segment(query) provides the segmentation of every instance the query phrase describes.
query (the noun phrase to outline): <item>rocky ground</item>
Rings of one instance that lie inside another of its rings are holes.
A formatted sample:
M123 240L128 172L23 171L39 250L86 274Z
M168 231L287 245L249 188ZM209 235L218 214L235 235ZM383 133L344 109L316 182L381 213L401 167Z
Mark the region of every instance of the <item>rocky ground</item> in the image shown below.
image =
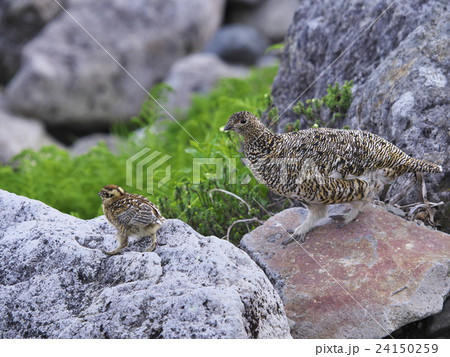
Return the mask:
M299 208L288 209L274 216L242 239L241 247L245 252L222 239L201 236L185 223L175 219L166 221L158 234L158 245L153 253L143 252L149 244L148 239L133 241L121 254L110 257L102 252L116 247L115 231L103 216L86 221L59 212L43 203L0 190L0 338L291 338L346 338L415 337L450 337L449 304L442 304L450 292L450 235L408 222L378 207L370 208L355 221L340 229L336 222L325 221L308 235L306 242L301 246L294 242L286 246L280 243L289 236L286 231L297 226L306 218L306 210Z
M115 232L103 216L86 221L59 212L39 202L0 190L0 333L0 338L291 338L283 303L263 271L245 253L228 242L214 237L203 237L181 220L167 220L159 232L158 246L153 253L143 253L149 242L142 241L130 245L123 254L110 257L102 252L116 247Z

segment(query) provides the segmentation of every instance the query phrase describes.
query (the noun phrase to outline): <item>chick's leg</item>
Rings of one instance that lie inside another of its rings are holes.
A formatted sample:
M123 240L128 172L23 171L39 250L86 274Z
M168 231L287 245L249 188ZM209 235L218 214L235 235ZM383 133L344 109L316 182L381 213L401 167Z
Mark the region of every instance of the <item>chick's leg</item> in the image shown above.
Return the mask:
M145 250L147 252L151 252L155 249L156 245L156 232L154 232L151 234L152 242L150 246L150 247Z
M127 247L128 243L128 237L126 234L122 233L118 233L117 238L119 244L117 248L112 251L104 251L105 254L111 255L115 255L119 253L120 253L120 251Z
M151 235L152 242L149 248L145 250L147 251L145 252L151 252L155 249L157 242L157 238L156 233L157 231L160 227L160 225L156 225L149 231L150 237Z

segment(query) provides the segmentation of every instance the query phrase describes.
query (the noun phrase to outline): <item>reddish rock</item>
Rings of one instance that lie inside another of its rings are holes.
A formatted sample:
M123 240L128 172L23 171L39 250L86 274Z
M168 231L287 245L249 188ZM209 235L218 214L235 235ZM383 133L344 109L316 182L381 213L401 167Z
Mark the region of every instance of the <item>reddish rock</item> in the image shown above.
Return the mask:
M409 222L378 207L370 207L354 221L339 229L339 224L329 219L309 233L304 244L292 243L284 246L280 243L289 237L287 230L295 228L306 219L306 210L301 208L286 210L272 217L262 226L243 237L240 245L266 272L283 300L288 318L292 320L291 333L294 338L380 338L408 323L437 313L442 310L443 300L450 292L450 235Z

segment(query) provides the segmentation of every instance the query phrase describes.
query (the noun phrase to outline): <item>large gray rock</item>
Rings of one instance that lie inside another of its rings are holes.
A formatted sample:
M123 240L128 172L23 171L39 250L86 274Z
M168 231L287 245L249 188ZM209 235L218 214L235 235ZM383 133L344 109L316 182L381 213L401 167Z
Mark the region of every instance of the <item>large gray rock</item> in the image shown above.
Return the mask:
M173 90L168 96L167 108L170 110L177 109L185 110L189 108L193 94L206 94L215 86L220 78L236 77L241 78L249 74L248 69L242 66L236 66L230 65L222 61L217 55L210 53L200 53L187 56L179 60L172 66L168 75L165 81Z
M37 35L42 28L58 14L61 9L54 0L2 0L0 3L0 83L5 84L10 80L19 68L21 60L21 52L23 45Z
M301 2L295 14L286 38L284 54L281 61L280 68L273 85L273 95L276 106L281 110L285 109L306 90L301 99L320 97L326 94L327 86L337 81L341 83L345 80L354 80L355 95L358 96L358 89L363 87L367 79L378 66L393 50L402 45L402 41L419 26L430 25L433 19L445 16L443 1L421 4L416 0L408 2L397 2L383 14L373 26L367 29L388 5L377 2L369 2L362 0L343 1L345 0L315 2L311 0L306 0ZM289 109L283 116L280 128L289 120L293 120L297 116Z
M255 27L262 34L273 42L279 42L283 40L292 21L293 16L301 1L299 0L267 0L262 2L255 7L243 6L236 6L231 8L229 16L231 22L239 23Z
M25 149L30 149L37 150L47 145L58 144L56 140L51 137L47 132L44 124L38 121L8 113L0 104L0 163L5 164L9 162L13 157L21 152Z
M439 313L443 308L443 300L450 295L450 235L405 220L376 206L367 208L356 220L341 228L336 221L324 221L309 233L304 244L293 242L286 246L280 243L289 238L287 232L305 221L307 213L303 208L288 209L272 217L261 226L243 237L240 245L266 272L283 300L288 318L292 321L291 330L293 338L380 338L409 323ZM448 313L437 316L433 327L436 331L448 328L448 324L441 322ZM342 207L337 206L330 208L337 214Z
M272 92L275 104L281 113L300 96L303 101L308 98L325 96L328 84L342 83L346 80L354 80L354 98L346 120L338 124L370 131L379 135L392 142L414 157L431 161L443 166L444 174L426 176L430 201L445 201L445 206L440 208L437 218L443 230L450 231L450 192L448 188L450 163L449 102L450 95L448 77L450 54L448 36L450 28L450 16L446 8L448 1L421 2L417 0L405 2L397 2L367 31L368 26L387 8L388 4L361 0L316 2L307 0L302 2L295 15L286 40L286 45L279 70L274 82ZM298 118L289 108L279 119L278 131L282 131L286 124ZM401 203L410 203L419 201L419 190L412 190ZM401 179L400 184L394 185L388 195L395 195L405 184ZM348 51L337 59L349 46ZM302 128L306 127L306 123L302 122Z
M77 139L68 150L74 156L78 156L83 155L89 152L92 148L97 146L101 142L105 144L106 146L112 153L117 154L120 148L124 147L126 145L126 141L121 137L117 135L112 134L100 133L96 133L84 136Z
M87 222L59 212L42 203L0 190L0 338L273 338L290 338L288 323L281 301L268 279L248 255L228 242L214 237L203 237L183 222L175 219L166 221L158 234L159 240L156 250L152 253L142 252L149 243L144 241L132 244L120 255L108 257L101 251L115 247L115 231L102 216Z
M443 230L450 232L450 194L449 188L450 156L450 137L449 133L450 113L450 87L448 82L449 66L448 34L450 30L450 17L441 16L434 25L426 24L417 28L375 69L365 82L363 86L359 86L346 123L351 127L358 127L378 134L390 141L412 156L442 165L444 174L427 174L426 179L429 199L436 202L442 201L446 204L440 208L437 218ZM401 204L421 201L420 189L412 189ZM389 193L390 197L403 189L404 181L399 179L391 188Z
M128 119L139 111L146 95L145 91L120 68L97 43L92 40L74 20L65 13L61 13L56 19L46 26L38 36L23 48L24 60L19 71L6 88L6 95L10 108L15 112L40 118L50 124L79 125L105 125L113 121ZM173 62L191 52L201 49L215 32L222 19L224 0L183 0L143 0L130 2L126 0L68 0L67 11L147 90L155 83L164 78Z
M216 54L227 62L238 64L251 65L256 63L260 57L264 55L265 51L269 44L268 40L257 30L253 27L245 25L233 24L226 25L219 29L205 49L206 52L211 52Z

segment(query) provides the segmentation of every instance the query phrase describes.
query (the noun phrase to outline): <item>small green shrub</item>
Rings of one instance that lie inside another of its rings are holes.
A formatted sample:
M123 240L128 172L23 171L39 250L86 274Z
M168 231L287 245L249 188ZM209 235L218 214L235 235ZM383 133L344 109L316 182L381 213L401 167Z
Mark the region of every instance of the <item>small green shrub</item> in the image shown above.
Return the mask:
M217 180L203 180L197 185L193 185L191 181L187 180L175 187L175 194L173 200L166 197L158 199L159 207L167 216L182 219L188 223L203 235L214 235L226 239L228 227L236 221L254 219L254 221L235 225L230 232L230 241L238 245L242 236L258 226L261 221L267 219L268 215L263 207L267 205L267 187L260 185L234 185L229 183L227 177ZM236 198L228 193L234 193L249 205L248 206Z
M300 101L293 107L293 112L304 118L308 126L312 127L327 126L334 126L345 118L352 101L352 91L353 81L345 81L344 85L341 88L336 81L335 86L329 85L327 91L327 95L320 99L308 99L304 102ZM287 131L294 131L296 126L288 126L284 129Z

